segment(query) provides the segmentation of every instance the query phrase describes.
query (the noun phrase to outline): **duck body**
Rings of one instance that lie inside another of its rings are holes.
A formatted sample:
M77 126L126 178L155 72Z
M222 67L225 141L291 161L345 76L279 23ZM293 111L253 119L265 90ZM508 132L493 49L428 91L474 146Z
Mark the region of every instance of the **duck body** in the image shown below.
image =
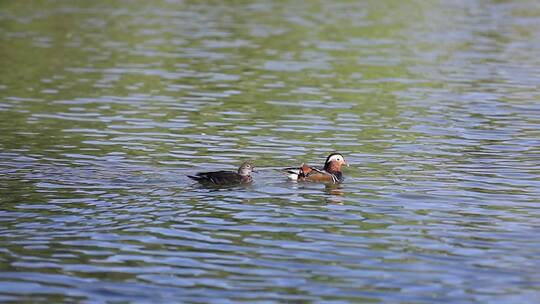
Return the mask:
M228 171L218 171L198 173L194 175L188 175L188 177L199 182L204 184L217 185L223 186L226 185L231 185L248 184L252 182L252 178L251 173L253 169L252 165L248 163L244 163L238 170L238 172Z
M341 169L342 165L346 165L345 161L343 157L340 153L331 153L327 158L323 169L318 168L309 166L305 164L298 168L285 168L284 170L287 174L289 179L296 181L308 181L312 182L333 183L341 183L344 178Z

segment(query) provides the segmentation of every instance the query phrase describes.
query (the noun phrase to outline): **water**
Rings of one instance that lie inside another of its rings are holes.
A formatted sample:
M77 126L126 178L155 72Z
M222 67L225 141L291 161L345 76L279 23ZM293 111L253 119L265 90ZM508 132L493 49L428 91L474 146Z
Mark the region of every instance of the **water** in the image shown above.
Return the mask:
M479 1L428 3L423 1L311 2L244 2L44 1L39 2L11 1L0 3L0 244L0 302L116 302L267 303L276 302L495 303L535 303L540 296L540 7L536 1ZM330 151L341 151L351 166L345 169L346 182L336 187L288 182L275 168L306 163L321 165ZM258 169L253 185L212 190L193 183L185 175L215 169L235 169L243 160L252 160Z

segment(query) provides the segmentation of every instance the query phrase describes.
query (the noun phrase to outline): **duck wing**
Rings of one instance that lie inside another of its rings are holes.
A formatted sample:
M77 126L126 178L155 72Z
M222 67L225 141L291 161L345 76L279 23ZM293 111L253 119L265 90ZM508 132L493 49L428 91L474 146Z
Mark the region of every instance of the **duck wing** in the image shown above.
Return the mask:
M302 166L298 168L299 167L284 168L283 171L288 174L289 179L294 180L300 180L306 177L313 169L313 168L305 164L302 164Z
M243 182L242 176L235 172L229 171L216 171L214 172L209 172L199 173L194 176L188 176L189 178L205 183L211 183L217 185L235 184Z
M335 174L326 171L322 169L316 168L310 168L313 170L306 175L306 180L308 180L320 182L327 182L338 183L342 181L342 175L339 171Z

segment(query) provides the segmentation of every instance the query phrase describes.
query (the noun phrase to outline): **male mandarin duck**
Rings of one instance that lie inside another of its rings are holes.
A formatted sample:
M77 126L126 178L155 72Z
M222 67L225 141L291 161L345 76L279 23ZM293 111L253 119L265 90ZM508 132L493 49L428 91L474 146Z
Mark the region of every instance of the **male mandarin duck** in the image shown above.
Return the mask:
M327 158L325 162L324 169L318 169L304 164L299 168L288 168L282 169L288 174L288 178L292 180L299 181L323 182L326 183L339 183L343 181L343 175L341 171L342 165L347 165L342 154L338 153L331 153Z
M223 185L228 185L247 184L252 182L251 172L253 171L253 165L245 161L239 168L237 172L229 171L219 171L198 173L193 176L188 175L188 177L204 184Z

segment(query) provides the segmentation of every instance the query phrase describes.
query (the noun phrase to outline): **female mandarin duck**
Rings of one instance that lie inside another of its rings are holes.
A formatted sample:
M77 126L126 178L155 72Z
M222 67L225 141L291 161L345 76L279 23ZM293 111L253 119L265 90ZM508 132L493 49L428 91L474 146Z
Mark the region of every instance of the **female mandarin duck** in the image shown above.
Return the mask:
M223 185L228 185L247 184L252 182L251 172L253 171L253 165L245 161L239 168L237 172L229 171L219 171L198 173L194 176L187 176L190 178L204 184Z
M325 162L324 169L319 169L312 167L308 166L304 164L299 168L286 168L284 169L288 174L289 179L297 181L326 182L324 183L339 183L343 181L343 175L341 171L342 165L347 165L345 161L343 156L339 153L331 153L327 158Z

